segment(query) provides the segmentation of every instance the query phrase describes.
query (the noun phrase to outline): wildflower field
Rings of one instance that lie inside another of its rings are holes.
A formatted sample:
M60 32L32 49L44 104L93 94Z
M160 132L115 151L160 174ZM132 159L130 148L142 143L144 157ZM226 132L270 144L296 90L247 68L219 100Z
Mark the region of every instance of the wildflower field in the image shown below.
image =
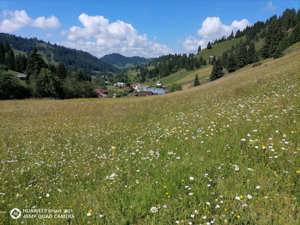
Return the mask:
M110 224L116 225L129 224L151 224L156 225L179 224L236 224L245 225L268 224L296 225L300 223L300 50L292 52L281 58L267 61L256 67L248 67L216 81L192 89L163 96L134 98L111 99L45 100L0 101L0 224ZM74 215L73 219L12 219L8 212L14 208L32 208L71 209Z

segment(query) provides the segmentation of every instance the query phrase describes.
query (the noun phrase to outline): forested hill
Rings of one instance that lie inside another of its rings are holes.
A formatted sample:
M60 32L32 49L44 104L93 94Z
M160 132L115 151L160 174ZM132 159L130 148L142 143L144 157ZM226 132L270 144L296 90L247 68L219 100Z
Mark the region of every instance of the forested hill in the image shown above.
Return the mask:
M90 72L110 73L114 73L119 70L112 65L106 63L94 56L86 52L78 50L68 48L47 42L39 40L35 38L26 38L20 37L13 35L4 33L0 33L0 43L7 43L15 49L15 50L27 53L31 52L35 47L39 51L47 62L52 63L63 63L66 67L73 68L81 69Z
M117 67L121 68L128 67L132 66L145 64L150 62L152 60L143 57L135 56L131 57L127 57L117 53L112 53L114 54L109 54L102 57L101 60L106 63L117 66Z
M196 70L204 66L208 63L214 66L211 78L211 80L219 78L224 74L233 72L245 66L256 62L262 59L271 58L277 58L281 56L284 50L293 44L300 41L300 9L287 9L279 16L275 15L263 22L259 21L243 30L222 38L213 42L209 42L206 49L198 48L197 54L180 54L164 56L159 58L144 66L140 66L137 71L137 79L142 82L153 79L161 79L184 69L188 71Z

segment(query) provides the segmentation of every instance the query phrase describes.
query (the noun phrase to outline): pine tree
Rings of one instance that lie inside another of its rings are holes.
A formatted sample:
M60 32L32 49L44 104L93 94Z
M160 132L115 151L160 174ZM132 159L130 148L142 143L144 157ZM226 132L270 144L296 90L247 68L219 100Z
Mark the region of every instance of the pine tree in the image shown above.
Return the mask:
M78 71L77 71L76 75L77 81L91 81L91 76L90 76L85 72L81 70L80 70Z
M228 58L228 63L227 68L228 72L233 72L237 70L238 68L237 62L235 57L234 54L231 54Z
M67 75L67 71L63 63L59 63L59 64L56 69L57 77L58 75L59 79L63 80L65 79Z
M4 46L1 42L0 45L0 64L4 64L5 62L5 51Z
M212 49L212 46L210 42L208 42L207 47L207 49Z
M194 83L194 87L197 86L201 85L200 84L199 80L198 75L195 75Z
M262 54L263 58L267 58L271 56L270 52L271 46L271 41L269 37L266 37L265 42L261 50L261 56Z
M247 48L245 43L241 43L239 47L237 58L238 58L238 67L241 68L244 66L248 64L247 59Z
M228 64L228 53L226 50L224 53L223 51L222 58L222 63L225 68L227 68Z
M6 52L5 57L6 65L7 65L9 69L14 70L15 70L15 57L14 53L12 49L9 49L7 53Z
M278 55L280 55L282 50L279 46L281 41L284 39L284 34L280 25L279 20L276 20L277 17L273 17L269 20L268 25L269 25L267 31L265 39L265 42L262 48L262 55L264 58L273 57L278 57Z
M26 70L27 62L27 60L25 56L21 55L17 55L16 58L16 66L15 70L22 73Z
M295 26L296 24L296 18L297 14L295 9L286 9L283 13L280 19L281 21L281 27L287 31L291 28Z
M281 48L280 50L280 46L279 45L273 55L274 58L278 58L282 56L283 54Z
M40 55L38 54L36 49L34 49L30 54L27 61L27 65L26 72L28 76L28 78L33 77L37 77L39 74L42 68L46 68L47 66L46 64Z
M258 58L256 53L255 46L253 42L250 42L249 47L248 45L247 56L247 63L250 64L256 62L257 62Z
M58 97L59 95L58 91L59 87L59 81L57 77L54 74L53 75L49 69L42 68L39 75L36 79L35 82L35 95L38 97Z
M298 23L293 31L293 32L290 37L290 40L291 44L295 43L300 41L300 20L299 23Z
M223 67L220 60L218 58L214 63L212 71L210 76L210 80L212 81L220 78L224 75L223 71Z
M197 51L199 55L201 52L201 45L199 45L198 49L199 50Z

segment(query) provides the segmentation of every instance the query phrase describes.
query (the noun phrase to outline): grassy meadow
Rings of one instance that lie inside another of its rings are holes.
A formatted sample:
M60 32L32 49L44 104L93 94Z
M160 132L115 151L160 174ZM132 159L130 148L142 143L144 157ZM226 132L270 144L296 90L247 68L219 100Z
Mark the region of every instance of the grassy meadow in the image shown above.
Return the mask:
M8 225L15 224L111 224L115 225L136 224L162 225L173 224L237 224L242 225L269 224L295 225L300 224L300 73L300 51L296 50L277 60L269 60L256 67L249 66L214 82L184 91L177 92L163 96L113 99L38 100L0 101L0 212L0 224ZM61 219L24 219L12 220L9 215L9 209L16 208L34 208L73 209L74 219L69 220Z
M214 48L208 49L203 49L199 55L200 56L207 60L208 60L210 56L222 56L222 53L230 49L234 46L240 42L244 40L244 38L242 37L238 38L236 38L229 40L228 40L218 43L217 43L212 47ZM260 46L260 44L257 43L256 46L258 49Z
M196 75L198 75L199 80L201 84L205 83L209 81L209 77L213 66L209 65L202 68L196 70L188 71L184 69L182 70L180 70L168 76L163 78L160 80L164 85L168 87L173 85L174 84L178 84L182 86L184 90L185 89L188 88L193 87L193 83Z

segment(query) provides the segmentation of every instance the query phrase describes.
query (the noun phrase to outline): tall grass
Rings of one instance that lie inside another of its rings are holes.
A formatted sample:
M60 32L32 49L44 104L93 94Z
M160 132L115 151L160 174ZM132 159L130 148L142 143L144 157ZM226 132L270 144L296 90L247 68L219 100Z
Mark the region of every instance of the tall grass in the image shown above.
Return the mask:
M1 159L0 184L0 224L176 224L299 224L300 182L300 128L299 124L300 112L300 51L295 51L282 58L266 62L254 68L250 67L214 82L189 90L162 96L139 98L109 99L86 99L61 101L45 100L0 101L0 155ZM9 215L9 210L16 207L21 209L32 208L73 209L74 218L70 220L58 219L24 219L12 220Z

